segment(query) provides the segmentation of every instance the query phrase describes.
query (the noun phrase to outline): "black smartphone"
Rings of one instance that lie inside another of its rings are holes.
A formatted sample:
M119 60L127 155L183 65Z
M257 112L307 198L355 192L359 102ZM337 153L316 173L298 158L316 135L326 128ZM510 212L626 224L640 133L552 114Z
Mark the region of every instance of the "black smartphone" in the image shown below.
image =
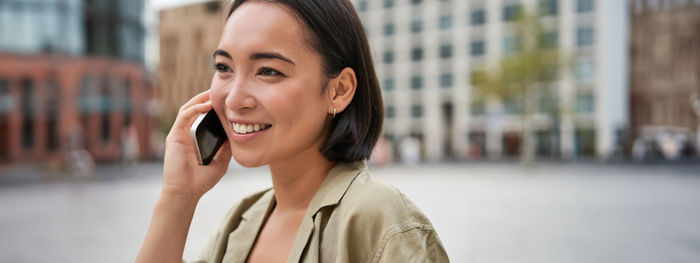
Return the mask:
M227 138L225 131L215 111L213 109L208 112L201 114L195 121L192 126L190 132L197 158L198 163L201 165L208 165L214 157Z

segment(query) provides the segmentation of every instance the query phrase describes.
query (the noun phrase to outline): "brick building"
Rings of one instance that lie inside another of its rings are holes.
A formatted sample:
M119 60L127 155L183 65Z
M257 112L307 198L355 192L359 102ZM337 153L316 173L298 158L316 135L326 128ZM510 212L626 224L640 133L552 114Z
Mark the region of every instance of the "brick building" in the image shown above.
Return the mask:
M121 136L133 125L137 136L139 158L153 158L153 150L150 145L150 135L154 128L154 123L149 107L153 93L153 88L142 65L112 59L79 57L62 57L42 55L22 55L0 54L0 95L3 99L3 108L0 118L0 159L11 162L23 162L40 161L60 158L68 148L71 135L77 133L82 138L79 143L87 149L97 161L110 161L119 160L121 153Z
M158 70L159 102L161 103L163 116L166 120L174 120L179 107L195 95L209 88L213 77L212 56L218 44L224 23L224 1L209 1L203 3L174 7L161 10L159 22L160 46L160 61Z
M631 29L630 68L630 118L633 139L639 138L650 132L658 133L661 127L687 137L689 141L698 140L699 117L694 112L691 99L694 96L700 96L700 1L652 1L632 0L630 4Z
M110 1L106 0L39 0L35 1L0 1L0 112L0 164L53 162L64 160L68 149L85 148L95 161L117 161L127 152L126 141L130 142L128 150L139 158L151 158L155 155L150 139L155 126L153 110L154 89L148 74L143 65L144 37L145 32L142 20L143 0Z

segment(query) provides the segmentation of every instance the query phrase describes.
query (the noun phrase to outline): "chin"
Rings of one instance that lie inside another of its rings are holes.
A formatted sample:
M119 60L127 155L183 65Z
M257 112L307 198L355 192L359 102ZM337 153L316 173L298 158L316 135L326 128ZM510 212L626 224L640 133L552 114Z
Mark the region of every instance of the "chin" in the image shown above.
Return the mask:
M233 152L233 157L238 164L242 166L247 168L251 168L263 166L267 164L267 163L261 160L257 157L243 157L248 155L245 155L247 154Z

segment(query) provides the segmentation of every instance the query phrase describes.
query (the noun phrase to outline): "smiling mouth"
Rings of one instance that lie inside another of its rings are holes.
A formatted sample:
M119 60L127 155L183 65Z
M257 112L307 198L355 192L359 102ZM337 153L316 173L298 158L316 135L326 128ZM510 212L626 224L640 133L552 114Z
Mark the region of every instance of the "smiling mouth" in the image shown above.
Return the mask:
M262 131L267 129L271 127L271 125L269 124L247 124L231 123L231 127L234 133L243 135L246 134Z

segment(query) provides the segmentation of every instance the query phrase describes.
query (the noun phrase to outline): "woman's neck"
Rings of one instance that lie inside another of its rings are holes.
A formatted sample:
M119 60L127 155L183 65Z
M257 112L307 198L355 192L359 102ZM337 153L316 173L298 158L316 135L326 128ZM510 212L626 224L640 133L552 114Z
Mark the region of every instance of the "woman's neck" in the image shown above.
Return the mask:
M298 154L287 160L270 164L270 169L272 176L272 182L275 194L276 204L276 209L280 212L296 212L305 211L317 190L330 171L337 163L327 160L315 147L311 147L308 152Z

